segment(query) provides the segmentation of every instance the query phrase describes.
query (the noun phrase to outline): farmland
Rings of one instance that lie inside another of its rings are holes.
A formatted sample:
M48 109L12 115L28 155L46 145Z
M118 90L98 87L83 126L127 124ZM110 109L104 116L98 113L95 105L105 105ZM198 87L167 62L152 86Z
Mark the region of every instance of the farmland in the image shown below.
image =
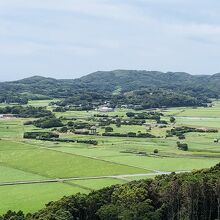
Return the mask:
M212 107L203 108L205 107L191 108L192 107L179 108L157 109L156 111L163 114L162 119L169 123L164 127L152 127L148 132L157 138L118 137L114 136L101 136L105 131L105 127L101 126L97 126L97 130L95 135L90 135L76 134L72 132L64 132L59 134L62 139L70 139L85 140L90 139L98 141L98 145L94 145L83 143L62 142L28 139L23 139L24 132L37 131L50 131L51 129L44 129L38 128L33 125L24 125L24 122L35 119L27 118L18 118L0 119L0 183L4 183L9 182L14 184L10 185L0 186L0 196L1 200L0 213L6 212L8 209L17 210L21 209L25 212L33 212L42 207L51 200L57 200L66 195L70 195L78 192L87 193L100 188L114 184L121 184L135 179L146 178L152 178L157 174L165 172L173 172L190 171L194 169L207 168L217 164L220 160L220 143L214 143L214 140L220 138L220 133L196 132L186 133L183 142L188 144L188 151L183 151L177 148L176 143L179 139L175 136L171 137L166 137L166 131L173 128L173 124L169 122L171 115L176 119L175 126L188 126L197 128L216 129L220 130L220 101L214 101ZM62 122L65 124L71 121L79 123L96 123L98 119L93 116L98 112L93 110L91 111L77 111L55 112L56 118L63 117ZM123 125L109 124L115 133L127 133L131 132L140 133L146 132L146 125ZM134 110L126 109L117 109L113 112L105 113L110 117L120 117L127 120L126 113ZM42 101L32 101L27 104L39 107L40 106L46 106L50 111L54 108L48 105L52 100L44 100ZM32 183L30 182L49 180L50 178L55 182L39 183ZM23 181L28 183L16 185L16 183ZM97 177L97 179L86 179L91 177ZM80 178L77 180L71 180L71 178ZM156 148L159 153L154 153ZM67 178L67 180L59 180L63 178ZM136 111L137 114L142 111Z

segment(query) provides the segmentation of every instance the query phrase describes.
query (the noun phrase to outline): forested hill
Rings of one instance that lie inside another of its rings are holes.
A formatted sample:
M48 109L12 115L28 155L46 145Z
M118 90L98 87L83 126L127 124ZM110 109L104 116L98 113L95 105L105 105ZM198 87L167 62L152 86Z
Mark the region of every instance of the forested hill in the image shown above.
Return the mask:
M64 98L73 96L78 92L83 93L92 92L104 94L108 95L113 93L118 94L125 94L126 92L137 91L157 92L159 91L165 94L170 93L183 94L191 97L192 98L218 98L220 95L220 74L210 75L191 75L187 73L179 72L169 72L165 73L156 71L118 70L113 71L99 71L77 79L55 80L57 79L36 76L17 81L0 83L0 102L6 101L7 102L19 102L19 100L35 99L40 98Z
M43 209L33 214L24 215L21 211L17 213L10 211L1 217L0 219L5 220L15 219L24 220L57 220L55 219L72 220L76 219L81 220L119 220L117 219L126 220L176 220L180 219L195 220L212 220L219 219L220 213L219 207L220 193L220 163L211 169L206 169L190 173L174 174L158 176L153 180L149 179L145 180L135 181L122 185L116 185L93 192L88 195L79 194L69 197L65 197L59 201L55 202L51 202Z
M89 87L90 89L97 88L105 90L113 90L118 87L119 87L123 90L129 91L134 90L139 90L145 88L164 88L168 89L189 90L194 90L196 89L210 91L220 93L220 74L208 75L191 75L187 73L181 72L169 72L165 73L156 71L148 71L126 70L117 70L113 71L99 71L80 78L75 80L75 83Z
M15 89L19 92L28 92L44 94L48 94L50 89L56 89L61 91L66 89L70 89L75 90L80 88L83 89L89 89L98 91L101 90L113 91L119 87L123 90L129 91L142 89L145 88L154 88L185 89L202 88L206 90L216 91L220 92L220 74L208 75L191 75L187 73L181 72L169 72L165 73L156 71L148 71L126 70L117 70L113 71L101 71L95 72L77 79L55 80L57 79L35 76L17 81L0 83L1 89L8 88L12 91L15 91Z
M158 88L165 87L170 88L175 86L184 84L188 86L200 81L200 77L195 76L185 73L165 73L154 71L147 71L125 70L117 70L113 71L99 71L88 75L76 80L79 83L89 85L92 89L92 86L101 88L106 89L113 90L116 86L120 87L124 90L135 90L145 88ZM202 76L201 78L206 78L206 76Z

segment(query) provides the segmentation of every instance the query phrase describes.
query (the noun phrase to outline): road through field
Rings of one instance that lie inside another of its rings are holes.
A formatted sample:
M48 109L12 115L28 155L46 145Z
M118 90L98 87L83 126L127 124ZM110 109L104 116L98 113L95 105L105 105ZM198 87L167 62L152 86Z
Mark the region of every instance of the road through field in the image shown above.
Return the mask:
M62 182L76 180L84 180L101 179L111 178L114 179L125 179L131 177L144 177L148 176L161 175L170 174L173 172L168 172L158 171L155 173L137 174L130 174L118 175L104 176L100 176L82 177L78 177L62 178L48 179L42 180L24 181L6 182L0 182L0 187L14 185L21 185L30 184L49 183ZM178 171L174 173L180 173L189 172L191 171Z

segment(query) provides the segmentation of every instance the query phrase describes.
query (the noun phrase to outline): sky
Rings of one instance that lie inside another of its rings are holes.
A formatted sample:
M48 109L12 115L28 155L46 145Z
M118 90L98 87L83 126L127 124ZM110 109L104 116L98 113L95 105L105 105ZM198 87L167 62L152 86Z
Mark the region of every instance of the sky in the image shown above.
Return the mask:
M220 72L220 0L214 0L98 0L0 0L0 81L14 80L35 75L58 78L76 78L98 70L131 69L143 70L176 71L187 72L193 74L212 74Z

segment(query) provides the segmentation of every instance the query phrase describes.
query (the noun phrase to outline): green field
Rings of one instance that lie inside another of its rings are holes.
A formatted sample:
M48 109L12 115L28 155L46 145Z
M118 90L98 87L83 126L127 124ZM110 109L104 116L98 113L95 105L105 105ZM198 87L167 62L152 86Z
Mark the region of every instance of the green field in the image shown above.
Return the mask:
M42 130L31 125L24 127L23 122L32 119L22 119L14 118L12 119L0 119L0 183L24 181L42 181L50 179L57 180L57 182L49 183L38 183L32 184L4 186L0 185L0 199L1 197L0 214L10 209L15 210L21 209L26 212L32 212L42 207L48 202L52 200L57 200L63 196L73 194L79 192L88 193L93 190L98 189L115 184L121 184L130 181L143 178L152 178L161 172L174 171L190 171L196 169L211 167L220 161L220 143L214 143L213 139L220 138L220 133L187 133L184 141L189 147L189 151L182 151L176 148L177 137L173 137L165 138L166 130L170 129L174 126L170 122L166 128L153 127L149 132L161 138L110 137L105 137L100 135L105 131L101 126L97 130L99 135L89 136L89 138L98 141L97 146L80 143L62 143L34 140L23 139L23 133L26 131L37 131ZM207 108L174 108L158 110L164 114L163 120L169 121L169 117L172 115L176 117L176 126L184 125L202 128L215 128L220 129L220 101L215 101L213 107ZM94 111L68 111L63 113L56 113L57 117L64 116L62 117L75 118L76 121L92 122L88 119L98 112ZM136 132L146 132L145 126L137 125L122 125L118 127L113 124L110 124L114 131L119 133ZM72 133L60 134L62 138L85 140L88 139L87 135L76 135ZM126 112L133 111L128 109L119 109L114 112L106 113L112 117L116 115L126 117ZM28 105L39 106L48 106L48 110L53 108L47 104L52 100L44 100L42 101L32 101ZM81 178L77 180L58 180L61 178L77 178ZM85 179L89 177L100 177L96 179ZM158 149L158 154L153 153L155 149ZM123 175L131 175L124 178ZM147 176L140 176L145 173ZM143 155L139 152L146 153ZM46 131L50 129L43 129ZM138 176L131 176L134 174Z
M77 186L63 183L51 183L47 184L40 184L24 185L8 186L0 187L0 193L1 199L0 212L2 213L8 211L6 210L12 209L16 211L23 210L24 212L28 212L36 210L41 208L47 203L50 201L54 201L59 199L63 197L65 195L69 195L74 194L80 192L84 193L88 193L89 191Z

